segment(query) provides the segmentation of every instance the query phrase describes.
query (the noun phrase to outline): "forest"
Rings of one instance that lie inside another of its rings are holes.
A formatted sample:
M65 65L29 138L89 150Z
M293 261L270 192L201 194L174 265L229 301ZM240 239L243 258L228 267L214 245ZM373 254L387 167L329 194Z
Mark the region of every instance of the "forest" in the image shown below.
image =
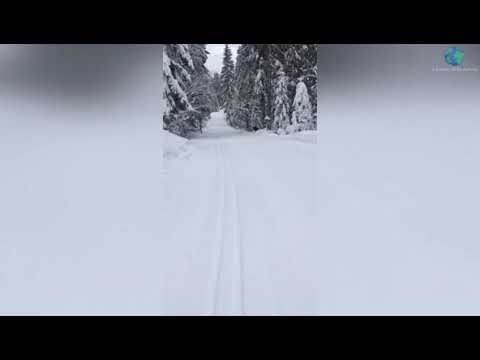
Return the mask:
M248 131L267 130L280 135L309 130L317 130L317 47L313 44L240 44L235 60L227 43L225 46L221 73L211 73L205 65L209 55L206 44L166 44L163 52L164 97L166 108L163 117L164 129L179 136L188 137L193 133L203 131L212 112L223 110L226 116L227 122L231 127Z

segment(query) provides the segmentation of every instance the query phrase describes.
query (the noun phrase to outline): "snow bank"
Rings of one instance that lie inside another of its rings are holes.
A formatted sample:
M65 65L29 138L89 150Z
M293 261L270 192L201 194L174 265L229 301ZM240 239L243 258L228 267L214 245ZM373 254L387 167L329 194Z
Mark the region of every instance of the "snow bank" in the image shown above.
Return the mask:
M318 133L316 130L310 131L304 131L296 132L289 134L283 133L285 134L277 134L271 131L264 129L255 132L255 136L259 136L274 137L281 140L286 140L302 142L312 144L316 144L317 142Z
M285 137L289 139L293 139L302 142L316 144L317 142L318 133L315 129L315 131L305 131L293 133L294 134L285 135Z
M163 156L167 159L176 158L180 156L187 156L189 149L188 144L188 140L184 138L171 133L167 131L162 131L163 141Z

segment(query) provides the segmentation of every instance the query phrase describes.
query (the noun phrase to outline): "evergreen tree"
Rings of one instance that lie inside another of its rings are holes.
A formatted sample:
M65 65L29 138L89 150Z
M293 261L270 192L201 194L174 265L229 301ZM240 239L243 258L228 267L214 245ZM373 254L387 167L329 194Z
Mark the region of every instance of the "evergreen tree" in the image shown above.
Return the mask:
M314 124L316 124L317 101L317 48L315 44L288 44L285 48L285 58L284 62L285 66L285 71L290 80L289 83L289 96L292 100L295 97L298 81L302 80L307 88L311 104L312 104L312 115L314 120Z
M290 124L290 100L288 96L288 79L286 75L280 62L277 62L277 66L279 67L275 83L274 98L274 102L275 106L274 111L274 120L272 130L276 131L280 133L284 133Z
M313 121L312 125L313 129L316 129L317 109L317 46L313 44L304 44L300 54L303 60L300 67L301 69L301 76L308 90L309 95L312 106L312 113Z
M209 105L211 101L210 97L209 82L209 73L205 66L208 55L205 44L166 44L163 56L163 73L165 81L164 96L166 103L166 110L163 117L164 128L173 133L182 136L187 136L189 132L201 131L209 115L210 111Z
M233 113L228 117L235 126L251 131L271 127L273 121L271 68L270 63L271 59L269 55L270 51L270 45L260 44L242 44L238 50L237 63L235 70L235 79L234 83L236 91L233 103Z
M222 85L221 78L219 73L214 73L210 83L210 87L212 95L212 102L213 110L216 111L220 110L221 106L223 106L224 103L222 95Z
M252 70L255 65L255 54L253 45L249 44L242 44L239 48L237 54L237 59L235 67L234 82L234 96L230 106L226 107L227 122L232 126L250 131L254 129L256 121L255 115L257 112L258 102L254 92L255 82L255 74Z
M273 70L273 63L274 59L272 56L272 48L275 44L255 44L255 55L257 60L256 66L255 93L259 101L259 112L258 116L261 121L260 127L269 129L272 127L273 115L273 108L272 104L273 92L272 78Z
M205 44L191 44L190 49L192 60L194 67L194 72L192 75L192 81L187 91L187 95L190 100L190 102L195 111L190 114L195 125L195 130L202 131L206 124L211 112L212 94L210 88L210 82L211 80L209 72L205 65L208 58L208 54Z
M298 83L296 89L296 93L293 104L292 123L286 131L291 132L306 130L313 130L313 125L312 108L308 91L307 87L301 79Z
M166 114L175 113L179 111L191 110L192 108L185 92L191 81L190 73L193 72L194 67L189 53L187 44L171 44L165 45L165 49L163 55L163 73L166 86L165 85L164 95L166 102Z
M222 91L221 93L221 97L223 101L222 106L230 106L234 95L234 72L235 68L232 56L232 53L227 43L224 50L223 65L221 72L221 87Z

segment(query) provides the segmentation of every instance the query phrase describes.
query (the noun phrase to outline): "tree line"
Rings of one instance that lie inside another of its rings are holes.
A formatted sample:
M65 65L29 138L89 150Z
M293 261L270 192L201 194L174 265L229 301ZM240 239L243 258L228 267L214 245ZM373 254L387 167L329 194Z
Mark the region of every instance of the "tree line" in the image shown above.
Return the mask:
M230 126L248 131L267 129L280 134L308 130L315 130L317 125L317 55L316 46L312 44L240 44L235 63L230 47L226 45L224 51L222 72L211 75L205 66L208 56L205 44L170 44L165 46L163 65L165 84L165 97L167 105L163 120L165 129L181 136L187 136L191 132L202 131L212 111L224 110Z

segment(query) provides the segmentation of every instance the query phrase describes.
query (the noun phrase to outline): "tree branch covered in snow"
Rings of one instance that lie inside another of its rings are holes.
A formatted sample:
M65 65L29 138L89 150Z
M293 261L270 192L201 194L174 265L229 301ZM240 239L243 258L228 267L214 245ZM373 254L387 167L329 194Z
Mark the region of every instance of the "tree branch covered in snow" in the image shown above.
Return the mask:
M166 110L163 117L164 128L172 133L186 137L190 132L202 131L210 114L212 101L210 87L210 76L205 66L208 57L208 53L204 44L169 44L165 46L163 61L163 72L165 83L164 97L166 101Z

